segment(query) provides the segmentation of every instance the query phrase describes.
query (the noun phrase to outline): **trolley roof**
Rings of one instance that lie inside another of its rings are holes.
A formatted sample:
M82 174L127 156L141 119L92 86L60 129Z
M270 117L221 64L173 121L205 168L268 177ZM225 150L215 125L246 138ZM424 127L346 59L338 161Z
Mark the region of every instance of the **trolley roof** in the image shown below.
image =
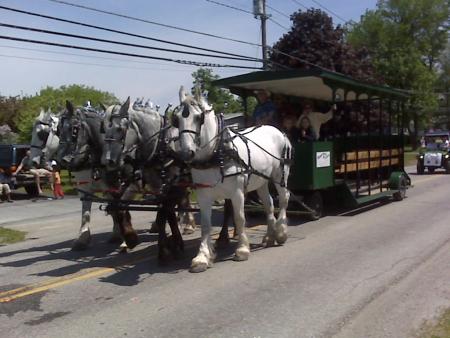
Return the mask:
M243 96L248 95L255 90L267 90L274 94L279 94L332 102L333 100L333 89L335 90L337 101L343 101L345 93L347 101L353 101L358 99L377 98L389 98L399 100L405 100L409 95L406 91L392 88L387 86L373 85L355 80L350 77L337 73L320 69L311 69L309 70L264 71L254 72L221 79L214 82L214 85L225 88L229 88L232 93Z

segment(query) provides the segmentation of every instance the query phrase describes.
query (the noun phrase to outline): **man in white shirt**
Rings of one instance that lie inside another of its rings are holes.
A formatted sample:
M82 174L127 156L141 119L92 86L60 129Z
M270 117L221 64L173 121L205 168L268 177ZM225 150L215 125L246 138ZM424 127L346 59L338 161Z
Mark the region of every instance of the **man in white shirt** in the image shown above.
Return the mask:
M317 140L320 136L320 131L321 125L327 122L332 119L333 115L333 111L336 110L336 105L333 105L329 112L325 113L317 112L313 112L312 106L309 104L305 104L302 115L301 115L297 121L297 126L299 129L301 120L305 117L309 119L311 126L313 129Z

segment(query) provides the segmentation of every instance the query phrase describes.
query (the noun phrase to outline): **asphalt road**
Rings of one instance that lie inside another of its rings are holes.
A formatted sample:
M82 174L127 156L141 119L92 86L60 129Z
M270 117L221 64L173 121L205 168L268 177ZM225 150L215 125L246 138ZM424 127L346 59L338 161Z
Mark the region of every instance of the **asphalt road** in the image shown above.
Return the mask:
M266 249L258 248L264 228L258 225L249 230L254 249L248 262L235 262L231 260L232 249L221 250L215 266L202 274L192 274L187 271L198 244L198 233L186 238L186 258L173 262L169 267L158 267L156 260L156 237L145 232L154 217L153 213L133 213L133 220L143 242L129 254L118 254L114 246L106 243L111 221L99 211L94 211L93 222L94 243L92 248L84 252L70 252L70 245L79 225L79 202L75 199L56 201L19 202L0 205L0 225L28 232L28 241L0 248L0 331L2 337L110 337L412 337L417 328L450 306L450 223L449 197L450 175L412 176L415 187L408 191L408 198L401 202L391 202L352 216L328 216L316 222L305 223L298 219L291 219L290 236L285 246ZM263 222L258 219L252 219L253 225Z

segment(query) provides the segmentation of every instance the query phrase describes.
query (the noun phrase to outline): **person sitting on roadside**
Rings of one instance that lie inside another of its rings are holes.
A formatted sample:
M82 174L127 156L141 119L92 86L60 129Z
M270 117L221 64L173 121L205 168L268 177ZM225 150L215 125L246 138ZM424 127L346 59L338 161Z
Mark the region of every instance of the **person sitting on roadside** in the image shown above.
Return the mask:
M36 168L36 166L33 162L31 158L31 152L32 151L28 150L25 155L17 169L13 174L13 176L15 176L21 172L28 172L34 176L35 182L38 189L39 196L40 195L44 194L43 193L40 183L40 175L42 175L47 176L50 180L52 176L52 174L49 170L42 168Z
M299 138L300 142L302 142L313 141L317 139L315 132L312 126L310 121L308 117L304 117L300 119L300 125Z
M11 198L11 190L9 184L10 180L9 177L7 177L3 169L0 168L0 203L3 203L3 196L5 196L7 202L12 203L13 201Z
M337 109L335 104L327 113L315 112L314 113L312 105L308 103L304 106L302 114L299 118L297 123L297 127L301 128L301 122L304 117L308 118L317 140L320 136L320 129L323 124L332 119L333 115L333 111Z
M257 90L256 93L258 103L253 113L253 119L254 125L258 126L265 125L274 125L275 121L276 106L274 104L270 99L270 92L263 90Z

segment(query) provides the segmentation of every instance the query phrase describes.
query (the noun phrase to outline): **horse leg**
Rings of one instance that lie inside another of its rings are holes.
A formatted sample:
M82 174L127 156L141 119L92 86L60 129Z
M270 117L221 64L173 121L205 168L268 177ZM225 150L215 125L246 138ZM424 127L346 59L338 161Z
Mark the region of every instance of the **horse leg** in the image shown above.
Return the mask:
M233 208L234 214L234 221L238 238L238 245L233 259L236 261L243 261L248 259L250 252L250 247L249 242L247 236L245 232L245 222L244 203L245 197L244 192L241 190L236 192L235 196L231 200Z
M131 222L131 216L129 211L125 211L119 210L121 211L115 211L111 213L112 217L116 217L123 237L127 247L130 249L132 249L139 244L139 240L138 236L136 232L133 228Z
M279 199L279 212L278 217L276 221L274 229L275 233L275 238L278 244L282 245L286 242L287 238L287 210L290 194L289 190L285 187L281 187L279 184L275 184L278 193Z
M170 252L167 235L165 230L167 217L165 208L161 208L157 213L155 223L158 229L158 262L162 265L166 265L170 259Z
M119 223L118 218L111 215L112 216L113 224L113 228L112 233L107 242L111 244L123 244L124 242L123 237L122 237Z
M178 225L178 221L174 209L175 205L171 203L167 207L166 213L168 222L172 232L170 244L171 243L170 249L175 259L180 257L180 252L184 252L184 243Z
M73 242L72 246L72 250L77 251L84 250L88 247L91 240L91 235L89 227L90 220L91 214L91 210L92 202L88 201L82 201L82 209L81 226L79 231L78 238Z
M204 272L207 268L212 267L215 256L214 249L211 243L211 227L212 201L208 195L208 192L206 191L197 190L198 195L197 195L200 208L201 212L201 242L198 254L192 261L191 264L190 272Z
M259 197L263 204L266 213L267 221L267 231L263 239L263 244L267 247L274 246L276 237L275 234L275 221L273 201L269 191L268 183L263 184L257 191Z
M192 234L195 232L196 226L194 217L192 213L193 212L181 212L180 215L180 222L183 229L183 234L187 235ZM183 196L180 201L179 206L182 208L186 208L186 209L190 208L189 192L186 189L183 193Z
M233 215L233 207L230 199L225 199L224 210L223 224L218 238L216 241L216 247L224 247L228 246L230 241L229 234L228 225L229 221ZM236 235L236 226L234 229L234 238Z

